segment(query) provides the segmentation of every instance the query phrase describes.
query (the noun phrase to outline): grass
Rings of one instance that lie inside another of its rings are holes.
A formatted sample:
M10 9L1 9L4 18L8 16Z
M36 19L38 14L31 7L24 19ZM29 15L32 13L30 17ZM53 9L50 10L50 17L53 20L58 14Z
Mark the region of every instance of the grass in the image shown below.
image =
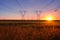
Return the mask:
M41 21L43 20L35 20L35 21L33 20L29 21L31 20L0 20L0 40L60 40L60 21L58 20L56 20L52 22L48 22L45 20Z

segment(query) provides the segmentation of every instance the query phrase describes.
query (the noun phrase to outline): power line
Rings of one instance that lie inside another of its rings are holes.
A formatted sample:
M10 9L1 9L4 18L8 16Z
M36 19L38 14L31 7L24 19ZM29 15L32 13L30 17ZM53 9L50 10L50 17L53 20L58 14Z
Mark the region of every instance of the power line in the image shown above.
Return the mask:
M37 18L39 21L42 11L41 10L35 10L36 16L37 14ZM42 8L45 9L52 4L55 0L51 0L51 1L47 3L45 7Z
M47 3L45 7L41 8L43 9L46 9L48 7L53 3L55 2L55 0L51 0L51 1Z
M37 14L37 18L39 21L40 17L40 16L42 12L41 10L35 10L36 16ZM55 0L51 0L46 6L47 7L43 7L43 9L44 9L51 5Z
M60 7L60 4L59 6L54 7L56 8L51 9L49 10L53 10L57 11Z
M19 7L23 9L23 5L22 7L23 4L17 0L16 1Z

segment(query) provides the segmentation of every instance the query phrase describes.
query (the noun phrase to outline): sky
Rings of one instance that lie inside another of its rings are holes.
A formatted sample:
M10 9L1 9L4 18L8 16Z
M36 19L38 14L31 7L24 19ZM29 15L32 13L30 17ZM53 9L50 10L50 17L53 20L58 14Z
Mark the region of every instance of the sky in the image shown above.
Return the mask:
M46 16L52 15L53 16L57 19L55 20L60 20L60 0L0 0L0 20L3 20L1 19L6 20L4 19L11 20L23 20L21 19L26 20L35 20L44 18ZM38 11L37 13L35 12Z

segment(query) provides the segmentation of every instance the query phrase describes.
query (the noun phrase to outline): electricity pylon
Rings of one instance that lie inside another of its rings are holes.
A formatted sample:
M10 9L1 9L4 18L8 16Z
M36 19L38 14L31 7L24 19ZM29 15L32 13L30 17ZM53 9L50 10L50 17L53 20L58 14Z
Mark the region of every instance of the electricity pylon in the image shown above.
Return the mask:
M35 12L37 16L37 20L40 20L41 12L41 11L36 10Z
M25 15L26 11L25 10L23 11L20 10L19 12L20 12L22 20L25 20Z
M21 2L20 2L17 0L16 1L20 8L21 9L23 10L20 10L19 11L21 15L22 20L25 20L25 17L24 19L26 12L23 7Z

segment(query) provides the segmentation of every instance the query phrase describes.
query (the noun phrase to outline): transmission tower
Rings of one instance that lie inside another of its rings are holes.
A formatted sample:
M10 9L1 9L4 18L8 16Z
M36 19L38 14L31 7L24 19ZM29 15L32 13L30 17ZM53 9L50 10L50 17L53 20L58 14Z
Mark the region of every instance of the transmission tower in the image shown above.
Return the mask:
M40 20L40 18L42 11L40 10L35 10L36 16L37 14L37 19ZM46 6L41 9L46 9L48 7L53 3L56 1L54 0L50 0L46 5Z
M41 12L41 11L36 10L35 12L37 16L37 20L41 20L40 19L41 14L40 16Z
M21 2L17 0L16 1L17 3L22 10L19 9L20 15L21 13L22 20L25 20L25 17L24 19L26 12L23 7Z
M26 11L24 10L19 10L19 11L21 15L21 19L24 20L25 20L25 15Z

